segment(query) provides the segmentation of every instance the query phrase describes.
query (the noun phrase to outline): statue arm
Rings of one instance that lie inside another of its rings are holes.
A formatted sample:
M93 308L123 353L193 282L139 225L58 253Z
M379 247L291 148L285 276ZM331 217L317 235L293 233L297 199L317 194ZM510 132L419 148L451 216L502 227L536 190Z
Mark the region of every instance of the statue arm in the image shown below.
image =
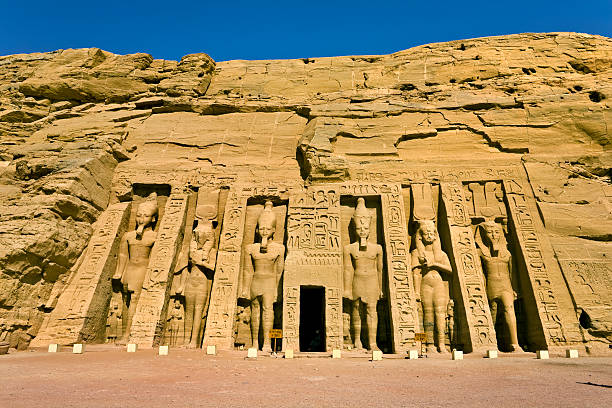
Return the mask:
M275 265L276 281L276 285L278 288L278 285L282 276L284 269L284 250L285 250L284 246L280 246L282 247L279 247L279 254L276 260Z
M250 293L249 293L252 280L254 273L251 254L251 250L248 246L245 250L243 265L242 276L242 281L241 298L248 299L250 298Z
M216 264L217 251L214 247L212 248L211 248L208 254L208 257L207 261L202 260L202 266L203 266L208 269L214 271Z
M201 250L198 249L198 245L195 237L191 240L189 250L189 258L191 262L200 265L202 262L202 257Z
M189 266L188 266L184 268L179 272L178 282L178 286L175 291L176 296L177 295L183 295L187 279L187 275L189 274L188 270Z
M415 249L412 253L412 264L414 265L412 268L413 277L414 291L416 296L416 300L420 300L420 290L422 275L422 266L418 258L417 250Z
M378 280L379 284L380 298L384 297L383 282L383 254L382 247L381 245L377 245L377 257L376 261Z
M275 296L275 303L278 299L279 289L280 278L281 279L284 269L284 254L285 250L284 246L280 246L282 247L279 247L279 254L275 262L275 269L276 281L275 289L276 287Z
M448 274L452 274L452 268L447 254L443 251L441 251L442 255L440 261L436 260L436 262L432 266L436 268L438 271L443 272Z
M508 270L511 286L513 293L513 294L515 301L518 297L517 286L518 283L516 277L514 276L514 272L512 255L510 255L508 261Z
M348 245L343 248L343 266L344 264L343 272L343 276L344 290L343 297L350 299L352 298L352 283L354 271L353 270L352 261L350 251L350 246Z
M119 248L118 263L117 268L114 275L113 274L113 279L121 280L123 277L127 263L129 255L129 249L127 239L127 234L124 234L121 239Z

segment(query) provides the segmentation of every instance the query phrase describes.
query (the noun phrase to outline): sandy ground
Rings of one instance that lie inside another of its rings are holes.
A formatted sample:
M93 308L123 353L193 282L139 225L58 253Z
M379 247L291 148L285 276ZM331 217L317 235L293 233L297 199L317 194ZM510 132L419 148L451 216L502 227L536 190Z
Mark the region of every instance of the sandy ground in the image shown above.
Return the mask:
M374 362L364 358L302 358L290 359L261 357L256 360L245 360L246 352L223 352L216 356L206 356L202 350L171 349L169 356L158 356L155 350L140 350L136 353L128 353L119 348L99 346L88 348L84 355L72 355L69 349L56 354L39 351L13 352L0 358L2 381L0 385L0 407L324 407L413 407L598 407L612 406L612 361L610 357L538 360L531 354L486 360L479 355L468 355L464 361L451 361L450 357L407 360L397 358Z

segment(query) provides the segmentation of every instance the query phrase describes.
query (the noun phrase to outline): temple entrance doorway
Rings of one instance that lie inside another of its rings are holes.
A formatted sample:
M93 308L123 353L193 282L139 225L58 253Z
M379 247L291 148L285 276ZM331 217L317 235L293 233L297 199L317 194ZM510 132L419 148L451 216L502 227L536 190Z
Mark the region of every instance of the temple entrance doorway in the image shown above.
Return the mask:
M299 330L300 352L326 352L325 325L325 288L321 286L300 286L300 323Z

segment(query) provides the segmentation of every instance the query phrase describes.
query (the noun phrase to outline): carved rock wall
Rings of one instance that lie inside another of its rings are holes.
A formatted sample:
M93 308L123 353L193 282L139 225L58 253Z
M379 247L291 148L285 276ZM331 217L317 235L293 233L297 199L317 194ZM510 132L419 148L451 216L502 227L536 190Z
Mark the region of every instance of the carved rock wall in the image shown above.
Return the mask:
M214 62L205 54L194 54L177 61L155 60L148 54L117 55L97 49L62 50L46 53L0 56L0 340L7 336L13 346L26 347L68 280L72 268L92 234L92 224L109 203L130 200L132 184L126 183L126 174L142 180L170 180L182 171L210 181L213 186L238 182L299 187L302 183L339 182L363 178L402 182L408 167L418 166L434 172L442 165L460 168L469 164L523 166L527 173L540 215L572 295L575 311L593 339L609 339L610 305L587 294L584 287L597 287L610 268L612 213L611 155L612 39L573 33L511 35L426 45L388 55L257 61Z

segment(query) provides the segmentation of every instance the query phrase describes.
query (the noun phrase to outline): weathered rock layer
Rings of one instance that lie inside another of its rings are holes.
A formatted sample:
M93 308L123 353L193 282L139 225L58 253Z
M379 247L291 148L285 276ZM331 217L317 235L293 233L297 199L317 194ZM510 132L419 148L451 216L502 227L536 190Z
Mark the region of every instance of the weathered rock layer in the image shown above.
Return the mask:
M149 54L117 55L97 49L61 50L54 52L0 57L0 340L7 338L14 347L26 348L70 279L71 270L90 239L95 221L111 202L130 200L132 190L121 174L189 170L264 185L295 185L352 180L357 173L379 174L382 181L409 166L468 166L478 162L524 166L537 202L539 212L570 291L573 306L588 339L612 342L612 299L609 288L612 283L612 110L612 39L584 34L553 33L503 36L425 45L389 55L280 60L215 62L205 54L186 55L180 62L153 59Z

